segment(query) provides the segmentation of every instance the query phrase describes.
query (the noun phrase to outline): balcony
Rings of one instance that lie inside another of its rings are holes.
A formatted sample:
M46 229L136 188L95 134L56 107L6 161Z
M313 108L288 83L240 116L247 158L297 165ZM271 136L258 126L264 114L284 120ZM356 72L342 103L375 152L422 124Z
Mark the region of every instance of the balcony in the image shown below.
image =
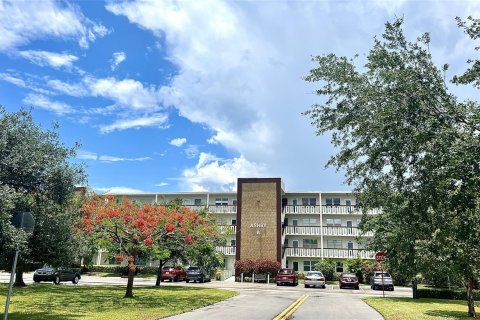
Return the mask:
M359 256L363 259L374 259L375 253L361 249L332 248L323 249L324 258L356 258ZM285 250L286 257L292 257L315 258L322 258L322 248L301 248L287 247Z
M216 246L216 250L224 254L225 255L236 255L236 246Z
M355 206L337 205L339 206L321 205L309 206L295 205L297 206L291 205L287 205L283 207L283 213L288 214L362 214L362 211ZM381 210L376 209L374 210L370 210L367 214L378 214Z
M365 233L362 233L360 229L356 227L352 227L332 226L324 226L323 229L323 235L326 236L351 236L355 237L360 236L373 236L373 232L370 231Z
M229 213L236 214L237 212L237 206L235 205L209 205L208 208L208 212L213 213Z
M321 235L321 227L319 226L286 226L285 229L286 235Z
M236 226L234 225L219 225L220 231L223 235L223 233L234 234L236 233Z

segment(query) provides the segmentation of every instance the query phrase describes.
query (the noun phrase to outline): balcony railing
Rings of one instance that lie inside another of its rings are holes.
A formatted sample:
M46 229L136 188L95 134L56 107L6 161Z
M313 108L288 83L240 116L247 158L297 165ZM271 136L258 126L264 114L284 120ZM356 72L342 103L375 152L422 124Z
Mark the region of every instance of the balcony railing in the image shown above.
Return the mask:
M220 232L223 233L235 233L236 231L236 226L234 225L220 225L219 228L220 228Z
M216 250L226 255L236 255L236 246L216 246Z
M324 258L355 258L359 256L364 259L373 259L376 253L359 249L333 248L324 248L323 251ZM299 257L318 258L322 257L322 248L301 248L287 247L284 254L288 257Z
M287 205L283 207L283 212L286 214L346 214L362 214L362 211L355 206L339 205L337 206L323 205L307 206L301 205ZM369 214L375 214L380 213L378 209L368 211Z
M360 229L356 227L352 227L332 226L324 226L323 229L323 235L326 236L355 236L353 237L360 236L373 236L373 232L370 231L365 233L362 233Z
M235 205L209 205L208 208L208 212L213 213L232 213L236 214L237 212L237 206Z
M321 235L321 230L320 226L287 226L285 227L286 235Z

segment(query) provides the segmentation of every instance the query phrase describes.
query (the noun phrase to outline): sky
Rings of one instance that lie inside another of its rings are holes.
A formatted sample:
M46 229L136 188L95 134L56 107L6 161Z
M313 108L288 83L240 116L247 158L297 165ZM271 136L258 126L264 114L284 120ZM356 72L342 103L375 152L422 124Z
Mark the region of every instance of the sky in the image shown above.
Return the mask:
M344 184L344 173L324 166L335 151L328 135L317 136L309 118L301 114L323 99L313 93L321 84L306 83L303 79L315 65L311 56L333 53L349 57L359 54L359 66L372 46L374 37L382 34L385 22L403 17L406 36L412 41L426 31L431 35L431 52L436 65L450 64L447 78L466 70L468 59L476 57L475 45L456 25L455 17L480 16L480 3L476 1L397 1L393 0L349 1L164 1L148 0L110 1L0 0L0 104L9 112L31 107L34 120L47 129L58 121L61 140L66 145L82 144L72 162L84 164L88 175L88 185L98 193L209 191L235 191L237 177L281 177L288 191L330 191L351 190L350 186ZM466 88L451 88L461 97L471 95Z

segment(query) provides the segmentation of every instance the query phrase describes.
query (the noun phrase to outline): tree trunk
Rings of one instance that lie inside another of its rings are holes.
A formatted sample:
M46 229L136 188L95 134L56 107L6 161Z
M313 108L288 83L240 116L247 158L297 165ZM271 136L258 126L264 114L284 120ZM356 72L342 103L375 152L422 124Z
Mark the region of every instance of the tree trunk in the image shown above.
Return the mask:
M134 255L130 255L128 259L129 264L128 265L128 279L126 291L124 298L133 298L133 284L135 273L135 269L136 267L134 263Z
M415 276L412 280L412 298L415 299L419 299L418 295L417 286L417 280Z
M467 296L468 312L468 316L471 317L476 317L475 307L473 295L473 292L474 280L471 276L467 283Z
M161 283L162 266L162 260L159 260L159 264L157 272L156 284L155 285L156 287L160 287Z
M16 270L16 274L15 278L14 287L25 287L26 285L23 279L23 267L21 263L19 265L18 263Z

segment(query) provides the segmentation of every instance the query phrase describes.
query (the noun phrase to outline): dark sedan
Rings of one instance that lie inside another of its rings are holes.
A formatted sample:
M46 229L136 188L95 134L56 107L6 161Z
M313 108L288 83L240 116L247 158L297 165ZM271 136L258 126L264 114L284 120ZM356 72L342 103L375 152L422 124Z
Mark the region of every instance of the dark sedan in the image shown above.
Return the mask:
M39 282L52 282L57 285L64 281L70 281L75 284L77 284L81 278L80 273L80 268L54 268L49 266L45 266L36 270L33 277L34 282L38 283Z
M195 282L199 281L201 283L205 282L209 282L212 280L211 279L209 275L206 271L201 268L196 266L191 266L193 267L189 267L186 271L186 281L187 283L191 281Z
M340 289L346 288L348 287L353 288L357 290L359 290L359 281L357 276L353 273L342 273L339 277L339 285Z

